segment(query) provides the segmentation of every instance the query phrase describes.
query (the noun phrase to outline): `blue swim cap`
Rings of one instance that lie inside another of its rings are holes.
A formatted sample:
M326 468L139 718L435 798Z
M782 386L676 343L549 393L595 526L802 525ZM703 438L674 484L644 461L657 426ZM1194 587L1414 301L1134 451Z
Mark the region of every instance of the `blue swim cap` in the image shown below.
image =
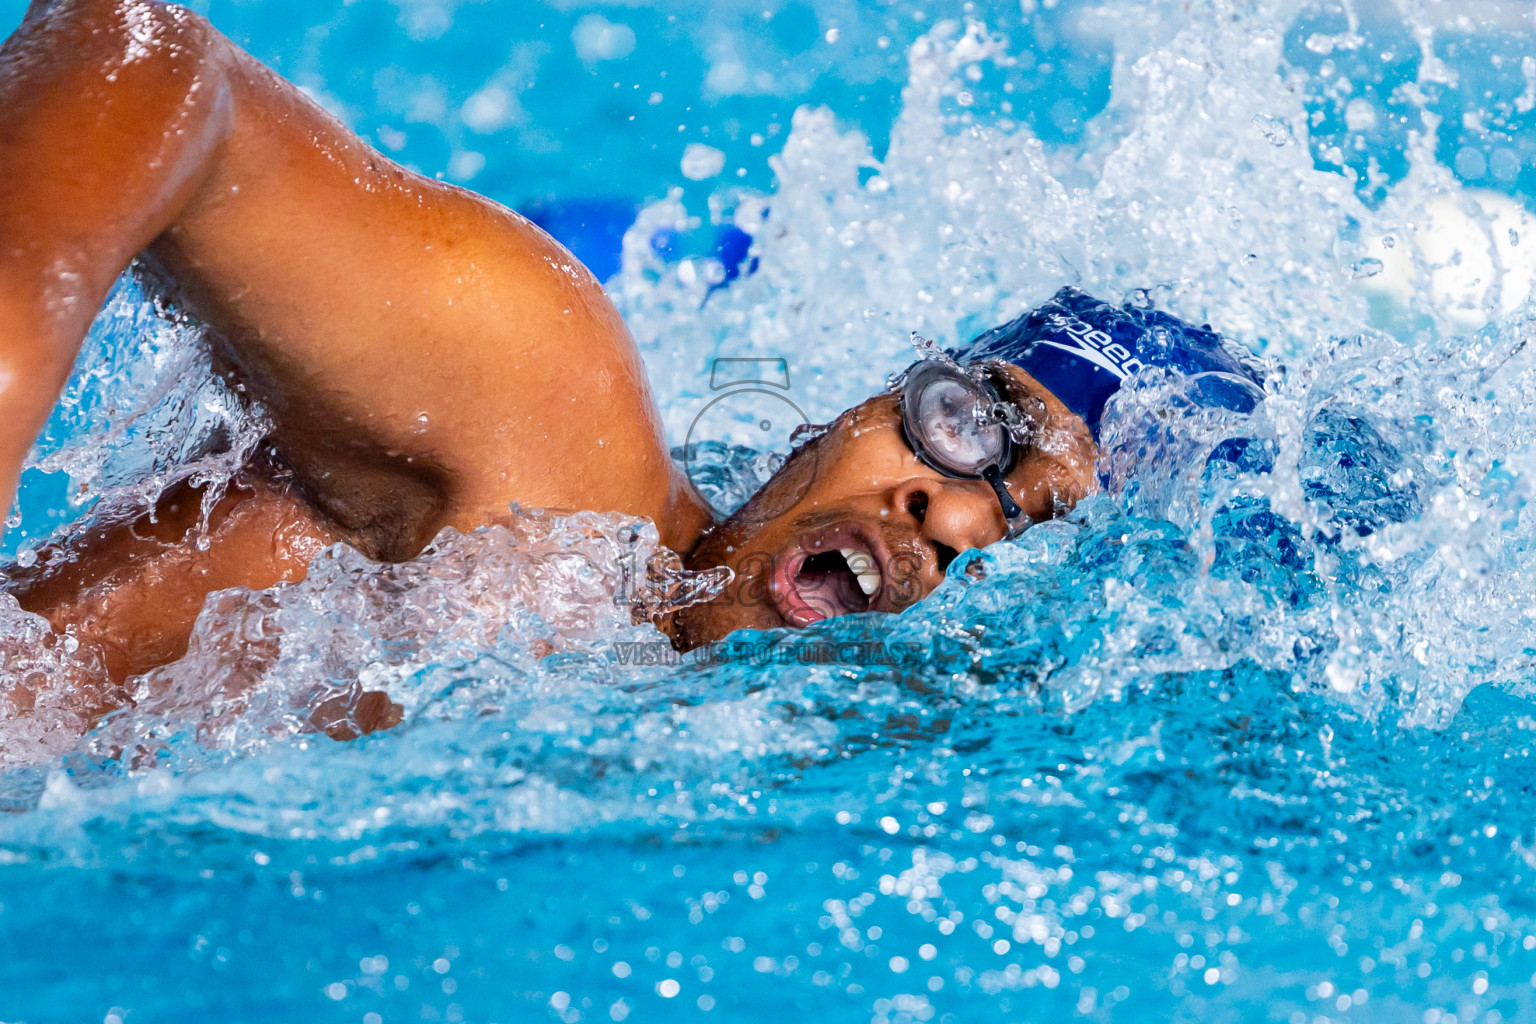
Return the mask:
M1194 378L1197 396L1202 405L1249 413L1263 397L1262 378L1250 359L1208 327L1197 327L1159 310L1113 306L1072 287L1064 287L1046 302L1009 323L990 329L950 355L958 361L1002 360L1023 368L1087 423L1097 441L1104 405L1132 373L1146 366L1159 366Z

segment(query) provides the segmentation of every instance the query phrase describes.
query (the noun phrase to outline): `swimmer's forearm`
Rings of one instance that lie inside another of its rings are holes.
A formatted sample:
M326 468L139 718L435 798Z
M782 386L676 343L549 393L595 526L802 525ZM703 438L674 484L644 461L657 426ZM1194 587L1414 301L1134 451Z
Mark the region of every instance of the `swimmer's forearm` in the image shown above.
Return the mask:
M48 416L94 316L112 284L134 255L172 224L208 172L231 120L220 37L201 19L181 8L136 0L59 0L33 4L21 27L0 48L0 504L10 508L22 461Z
M39 324L45 321L42 311L25 309L25 305L5 296L6 289L0 284L0 520L14 503L21 467L34 441L49 417L57 394L67 379L72 367L73 352L40 336ZM0 538L4 535L4 521L0 522Z

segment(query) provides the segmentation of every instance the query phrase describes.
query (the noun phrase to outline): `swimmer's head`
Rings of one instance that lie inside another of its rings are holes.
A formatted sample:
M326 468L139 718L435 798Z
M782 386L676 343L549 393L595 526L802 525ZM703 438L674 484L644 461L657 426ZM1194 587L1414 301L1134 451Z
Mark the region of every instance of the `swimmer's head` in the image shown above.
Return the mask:
M721 599L683 611L672 625L675 638L686 647L717 639L738 628L802 627L833 616L872 610L898 612L922 599L942 582L948 566L960 552L1000 541L1023 521L1039 522L1065 513L1094 487L1096 446L1088 426L1021 368L990 363L983 371L1002 399L1028 412L1029 424L1014 445L1003 486L1021 514L1011 524L992 485L983 479L949 476L924 462L908 441L898 394L879 394L844 412L820 436L798 448L780 470L741 509L707 532L688 560L692 569L726 564L736 576Z
M935 590L958 553L996 543L1025 526L1062 515L1096 487L1097 434L1106 402L1128 377L1150 364L1195 378L1205 403L1248 412L1263 393L1255 370L1215 334L1154 310L1114 307L1069 288L1023 317L984 333L959 352L935 353L921 366L947 372L963 392L966 375L989 400L976 406L997 413L988 423L991 442L964 428L937 433L925 444L923 425L913 415L921 372L909 371L905 387L869 399L842 414L822 435L797 449L779 472L738 511L706 533L688 560L690 567L730 566L736 577L720 599L683 611L671 625L674 637L686 647L718 638L738 628L802 627L833 616L866 611L900 612Z

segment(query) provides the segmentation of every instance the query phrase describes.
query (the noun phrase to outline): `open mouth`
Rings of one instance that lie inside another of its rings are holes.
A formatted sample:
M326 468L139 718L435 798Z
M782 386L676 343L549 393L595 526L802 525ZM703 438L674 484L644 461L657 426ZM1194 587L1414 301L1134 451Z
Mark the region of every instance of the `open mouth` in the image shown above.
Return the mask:
M832 617L878 609L886 587L883 544L850 527L842 527L803 541L797 550L778 561L770 587L771 594L782 616L792 625L803 626Z

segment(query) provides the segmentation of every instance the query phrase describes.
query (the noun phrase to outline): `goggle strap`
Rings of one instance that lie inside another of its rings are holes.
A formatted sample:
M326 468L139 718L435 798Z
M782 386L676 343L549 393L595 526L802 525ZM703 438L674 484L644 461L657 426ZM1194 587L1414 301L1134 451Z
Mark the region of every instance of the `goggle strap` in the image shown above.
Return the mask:
M986 467L982 472L982 478L991 486L999 500L1006 519L1011 523L1023 515L1023 510L1014 500L1005 487L1003 474L999 466L995 463Z

